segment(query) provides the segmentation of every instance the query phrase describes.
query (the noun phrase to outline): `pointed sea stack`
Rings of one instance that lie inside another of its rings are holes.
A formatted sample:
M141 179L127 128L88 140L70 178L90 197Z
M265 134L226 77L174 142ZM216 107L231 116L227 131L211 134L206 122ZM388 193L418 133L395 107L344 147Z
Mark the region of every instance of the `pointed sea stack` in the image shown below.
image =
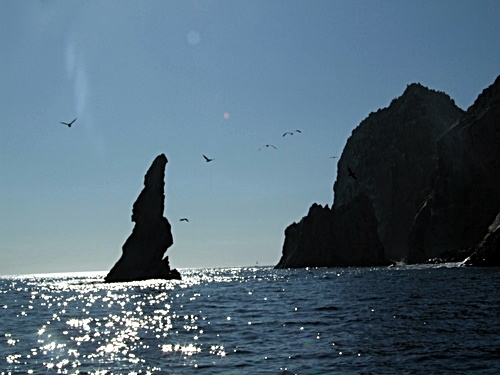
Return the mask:
M133 205L132 220L135 224L132 233L123 245L121 257L105 278L105 282L120 282L153 279L181 279L180 273L175 269L170 269L168 258L163 255L173 243L170 222L163 216L164 208L164 188L165 168L168 161L165 155L161 153L153 162L145 176L143 189Z

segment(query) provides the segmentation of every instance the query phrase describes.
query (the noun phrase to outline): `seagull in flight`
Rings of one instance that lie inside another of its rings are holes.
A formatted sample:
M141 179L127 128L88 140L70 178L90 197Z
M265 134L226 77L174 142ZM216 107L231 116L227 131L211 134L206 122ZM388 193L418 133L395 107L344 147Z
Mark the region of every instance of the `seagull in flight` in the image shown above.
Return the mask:
M259 147L259 152L262 148L266 148L271 147L277 150L277 146L276 148L275 146L271 144L267 144L265 145L260 148Z
M334 159L339 157L335 156L331 156L330 158Z
M348 168L348 175L354 179L357 180L357 176L356 175L349 166Z
M282 136L285 137L287 135L292 135L296 132L301 133L301 131L297 129L298 130L293 131L289 131L284 133Z
M61 122L59 123L69 126L67 127L71 127L73 123L78 119L76 117L75 119L68 123L66 122Z
M207 156L203 155L204 158L206 162L210 162L214 160L215 159L208 158Z
M182 218L178 221L183 221L188 222L190 221L186 218Z

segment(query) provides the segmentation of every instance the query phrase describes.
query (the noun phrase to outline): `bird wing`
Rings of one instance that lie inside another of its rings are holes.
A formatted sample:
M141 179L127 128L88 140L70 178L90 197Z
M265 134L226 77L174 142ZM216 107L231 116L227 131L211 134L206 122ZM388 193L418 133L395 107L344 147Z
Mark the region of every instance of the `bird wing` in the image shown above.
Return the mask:
M60 122L60 123L66 125L70 125L68 123L64 122Z
M203 156L207 162L208 161L210 160L207 156L203 155Z

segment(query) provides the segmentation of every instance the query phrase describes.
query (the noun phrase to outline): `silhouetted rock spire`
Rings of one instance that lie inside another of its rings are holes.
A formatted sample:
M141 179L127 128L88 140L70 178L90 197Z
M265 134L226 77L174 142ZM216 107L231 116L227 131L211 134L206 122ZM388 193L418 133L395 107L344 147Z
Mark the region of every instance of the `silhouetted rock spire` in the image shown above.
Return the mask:
M180 279L180 273L175 269L171 270L169 264L168 257L164 257L165 252L173 243L170 222L163 216L164 206L164 188L165 168L168 161L166 155L162 154L156 157L144 178L144 187L133 205L132 214L132 220L135 224L132 233L128 238L122 248L122 256L110 271L105 278L105 282L115 282L154 279Z

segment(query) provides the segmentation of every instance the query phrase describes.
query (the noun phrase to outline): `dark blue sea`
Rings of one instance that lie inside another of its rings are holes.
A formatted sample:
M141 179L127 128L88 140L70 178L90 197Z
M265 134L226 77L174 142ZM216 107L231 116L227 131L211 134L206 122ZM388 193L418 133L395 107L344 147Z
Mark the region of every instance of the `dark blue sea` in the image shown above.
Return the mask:
M464 268L442 266L404 266L389 268L354 268L275 270L270 267L181 270L183 281L150 281L110 284L101 283L104 273L88 273L8 276L0 277L0 374L363 374L500 374L500 269Z

